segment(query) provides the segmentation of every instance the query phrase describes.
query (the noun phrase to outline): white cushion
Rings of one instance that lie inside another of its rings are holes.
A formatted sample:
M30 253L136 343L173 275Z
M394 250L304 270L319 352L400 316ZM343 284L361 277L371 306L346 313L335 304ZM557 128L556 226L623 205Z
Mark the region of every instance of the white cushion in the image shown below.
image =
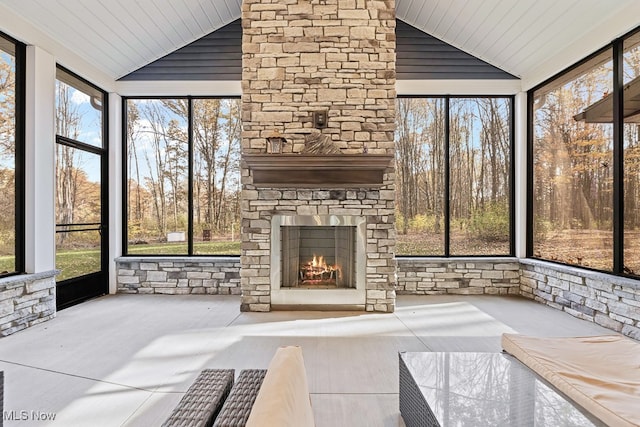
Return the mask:
M586 410L609 426L640 426L640 343L619 335L611 335L588 337L554 338L542 338L510 334L503 334L502 339L503 349L514 356Z
M296 346L279 347L270 363L268 370L253 406L246 425L248 427L314 427L314 419L310 401L307 378L303 360L301 348Z

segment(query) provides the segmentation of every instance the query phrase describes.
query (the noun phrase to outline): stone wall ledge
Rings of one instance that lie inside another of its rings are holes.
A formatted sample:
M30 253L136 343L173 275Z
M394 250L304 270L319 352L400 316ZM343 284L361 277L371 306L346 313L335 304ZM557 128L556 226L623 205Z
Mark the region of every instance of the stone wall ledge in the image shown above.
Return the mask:
M17 284L22 284L39 280L45 279L52 278L58 275L62 271L54 269L55 270L51 270L37 273L31 273L21 274L0 278L0 291L7 287Z
M226 262L239 263L241 258L238 256L165 256L157 255L159 256L145 255L128 255L120 257L114 259L115 263L130 262L186 262L205 263L209 262L222 263Z
M519 259L515 257L398 257L397 261L397 294L422 295L454 294L463 295L518 295L520 291L520 267Z
M565 312L575 317L592 322L640 341L640 281L605 273L538 260L527 259L521 261L520 278L521 282L520 295Z
M396 257L398 263L408 264L412 262L421 264L430 263L453 263L457 262L472 263L480 263L484 262L493 263L499 263L503 262L507 263L520 262L521 258L505 256L489 257L441 257L419 256L399 256Z
M232 294L240 295L240 257L236 256L124 256L115 259L116 269L117 293L140 294Z
M611 273L600 272L574 266L565 265L546 261L528 258L519 260L520 264L524 266L530 266L535 268L546 269L553 271L596 281L600 281L609 283L615 286L619 286L626 289L632 289L640 292L640 280L627 277L618 276Z
M11 276L0 279L0 337L7 336L19 331L51 319L56 316L56 287L55 276L60 273L59 269L31 274L23 274Z

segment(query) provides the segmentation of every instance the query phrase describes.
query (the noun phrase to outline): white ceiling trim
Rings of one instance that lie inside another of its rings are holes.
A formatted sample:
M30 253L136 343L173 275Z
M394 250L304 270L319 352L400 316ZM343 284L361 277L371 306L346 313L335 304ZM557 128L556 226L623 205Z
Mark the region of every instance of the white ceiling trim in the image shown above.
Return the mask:
M522 91L520 80L508 79L510 80L397 80L396 85L396 95L514 95ZM116 86L117 93L123 96L209 96L242 96L241 82L237 81L117 81Z
M514 95L522 91L520 80L510 79L508 80L400 80L396 81L396 89L397 95Z
M123 96L227 96L234 97L242 95L241 81L118 81L116 84L117 93Z

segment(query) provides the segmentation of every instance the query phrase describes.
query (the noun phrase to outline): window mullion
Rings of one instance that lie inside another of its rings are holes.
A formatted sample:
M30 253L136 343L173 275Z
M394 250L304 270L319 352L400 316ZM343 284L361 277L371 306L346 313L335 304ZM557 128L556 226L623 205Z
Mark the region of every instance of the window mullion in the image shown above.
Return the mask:
M193 222L193 194L194 190L193 181L194 168L193 167L194 154L193 139L193 97L188 97L188 116L187 120L188 126L187 135L188 141L188 192L187 199L188 197L187 216L187 232L188 252L189 256L194 255Z
M444 166L444 183L445 181L444 190L444 257L450 257L450 99L447 95L445 98L445 133Z
M613 246L613 272L620 274L623 272L624 264L624 185L624 143L623 139L624 133L624 106L623 101L624 74L623 39L618 39L613 42Z

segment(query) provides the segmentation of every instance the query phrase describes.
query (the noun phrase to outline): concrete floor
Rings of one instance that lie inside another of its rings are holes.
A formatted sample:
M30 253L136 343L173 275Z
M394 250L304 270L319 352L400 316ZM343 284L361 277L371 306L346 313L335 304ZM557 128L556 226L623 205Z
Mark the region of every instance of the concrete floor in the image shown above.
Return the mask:
M295 312L239 313L239 296L218 296L111 295L58 312L57 318L0 340L0 369L5 371L5 426L160 426L202 368L236 368L266 368L276 349L282 345L302 345L317 427L362 426L405 426L398 411L398 351L467 351L500 352L500 334L512 332L542 336L568 336L610 334L609 330L522 298L485 296L400 296L394 314L372 314L360 312ZM54 414L55 422L42 420Z

